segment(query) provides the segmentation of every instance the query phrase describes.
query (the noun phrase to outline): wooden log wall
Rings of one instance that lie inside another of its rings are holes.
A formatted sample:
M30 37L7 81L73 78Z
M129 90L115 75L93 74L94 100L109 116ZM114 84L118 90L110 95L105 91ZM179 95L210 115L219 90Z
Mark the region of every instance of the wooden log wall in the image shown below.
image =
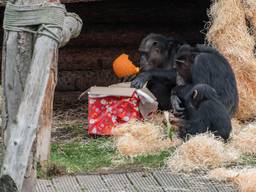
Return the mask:
M71 103L80 92L94 85L108 85L119 81L114 75L112 71L112 63L113 59L122 53L127 53L135 63L138 61L138 55L137 48L142 38L146 35L151 32L183 38L192 43L203 42L204 35L199 31L202 30L204 25L204 21L207 21L206 10L210 3L209 1L192 0L188 1L172 0L151 1L147 0L134 1L130 0L105 0L101 1L82 3L74 3L66 4L67 10L71 12L76 12L84 20L84 27L79 38L73 40L66 46L60 50L58 70L59 70L57 87L56 102L62 102L62 94L66 102L68 93L76 96L70 98ZM3 19L3 8L0 8L0 18ZM0 38L3 36L1 28L0 30ZM0 39L1 46L2 39Z

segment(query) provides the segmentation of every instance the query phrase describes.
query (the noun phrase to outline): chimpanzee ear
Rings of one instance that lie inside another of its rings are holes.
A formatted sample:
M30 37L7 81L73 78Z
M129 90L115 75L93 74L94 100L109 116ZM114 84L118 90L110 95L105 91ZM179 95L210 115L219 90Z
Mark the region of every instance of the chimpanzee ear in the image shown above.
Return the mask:
M198 90L194 89L196 90L193 90L192 95L192 99L195 100L197 98L198 94Z

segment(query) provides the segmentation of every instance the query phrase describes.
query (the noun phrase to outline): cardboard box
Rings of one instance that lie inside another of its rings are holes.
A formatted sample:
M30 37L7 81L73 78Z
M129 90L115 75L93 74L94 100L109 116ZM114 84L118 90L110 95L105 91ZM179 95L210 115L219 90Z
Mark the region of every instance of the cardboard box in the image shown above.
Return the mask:
M132 119L136 119L140 120L147 117L151 113L157 110L157 105L156 99L150 91L145 88L138 90L130 87L130 83L120 83L122 84L117 84L106 87L100 87L96 86L92 87L86 91L88 94L88 133L94 135L112 135L112 128L118 124L127 122Z

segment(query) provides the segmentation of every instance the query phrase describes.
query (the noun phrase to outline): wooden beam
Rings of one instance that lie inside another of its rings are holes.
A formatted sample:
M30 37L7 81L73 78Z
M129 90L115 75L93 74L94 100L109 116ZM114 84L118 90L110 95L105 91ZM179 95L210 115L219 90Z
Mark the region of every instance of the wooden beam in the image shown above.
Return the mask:
M111 84L116 83L120 81L115 75L112 69L103 69L105 70L100 69L101 70L76 71L63 71L59 72L59 82L56 89L59 91L84 91L90 87L95 85L102 86L107 86Z
M84 49L77 47L68 47L70 48L65 48L62 50L60 50L59 57L59 71L78 71L95 70L108 69L112 69L112 63L115 58L121 54L124 53L128 54L130 58L134 63L138 63L139 57L139 52L134 48L115 47L103 48L82 48Z
M63 4L67 3L71 3L86 2L92 2L103 1L101 0L61 0L61 3L65 3ZM0 6L5 6L5 5L7 1L5 0L0 0Z
M40 165L43 171L46 171L47 163L48 159L49 161L50 152L51 130L52 126L53 110L53 104L55 88L57 83L57 57L55 61L54 60L51 67L50 74L45 93L43 104L40 115L39 120L37 133L36 144L36 160Z
M0 191L20 191L22 187L32 145L35 138L38 125L39 117L45 96L45 93L51 72L52 64L57 63L58 53L58 43L53 39L43 35L37 37L34 46L30 45L25 47L19 45L19 41L24 43L24 38L19 39L18 37L19 33L6 31L4 40L3 63L4 68L3 73L5 100L8 100L7 94L15 94L17 90L22 93L17 99L19 101L19 105L14 104L7 101L6 103L10 105L6 107L6 115L7 119L5 136L8 135L8 139L6 139L6 149L2 169L0 184ZM67 16L68 25L64 23L64 27L69 29L63 29L63 36L69 35L63 38L67 43L67 39L78 35L81 29L82 23L77 19L70 19L70 16ZM28 62L24 62L26 50L28 50L33 53L32 59ZM21 66L22 66L31 62L26 78L24 76ZM61 33L59 27L51 30L56 33ZM16 78L14 83L10 81L10 78ZM39 3L35 0L31 2L26 3ZM23 79L26 84L21 84ZM16 87L16 82L18 82L19 87ZM22 60L17 60L17 58L22 58ZM8 110L13 108L13 111ZM34 191L31 187L30 190ZM51 104L52 99L50 99Z
M36 157L37 160L40 164L42 169L46 171L47 161L49 160L50 150L51 129L52 125L53 105L53 104L55 88L57 83L57 72L58 74L57 65L57 57L56 59L52 61L51 69L49 78L47 86L45 93L43 106L41 110L41 114L39 120L39 126L37 134L37 138ZM71 38L73 38L77 37L80 33L82 26L82 22L80 18L76 15L74 14L67 14L64 20L62 35L61 46L63 46L67 44Z
M19 190L21 189L23 182L29 155L32 145L36 135L36 131L37 127L42 104L50 72L51 65L56 58L58 53L57 51L58 46L57 42L44 36L40 36L42 37L37 38L34 48L34 52L33 57L31 64L30 73L28 74L25 86L24 91L15 121L11 122L9 126L10 132L10 138L7 144L7 148L5 153L2 171L2 175L9 175L15 182ZM59 29L55 29L56 31Z

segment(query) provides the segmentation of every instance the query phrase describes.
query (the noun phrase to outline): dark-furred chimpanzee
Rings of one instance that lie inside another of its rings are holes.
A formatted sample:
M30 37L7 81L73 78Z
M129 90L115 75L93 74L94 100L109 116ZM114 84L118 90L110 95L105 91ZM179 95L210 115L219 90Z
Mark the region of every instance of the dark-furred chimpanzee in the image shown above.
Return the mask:
M131 86L135 88L142 88L147 81L147 87L156 97L159 104L158 108L161 110L169 110L171 107L170 97L172 88L176 86L176 71L172 70L175 60L175 55L178 49L182 44L183 42L179 40L172 38L168 38L162 35L156 34L149 34L142 40L139 49L140 55L141 53L140 60L140 67L142 72L132 81Z
M196 47L192 47L189 45L182 45L177 52L176 57L176 64L177 76L183 78L183 82L187 85L193 86L194 85L204 83L202 84L207 84L216 90L220 100L226 108L231 118L237 110L238 102L238 93L236 81L234 73L228 61L215 49L211 47L204 45L197 45ZM171 101L174 111L178 111L183 110L180 105L183 99L177 96L177 87L179 91L181 89L180 85L177 82L178 86L172 90L172 94Z
M213 132L215 136L218 136L226 140L228 139L232 128L230 116L226 108L220 100L215 89L206 84L197 84L192 87L187 84L184 89L187 91L181 93L186 95L180 96L184 98L185 115L185 119L180 119L180 130L179 134L181 138L186 138L187 135L193 135L206 132L207 131ZM186 90L190 89L189 91Z

